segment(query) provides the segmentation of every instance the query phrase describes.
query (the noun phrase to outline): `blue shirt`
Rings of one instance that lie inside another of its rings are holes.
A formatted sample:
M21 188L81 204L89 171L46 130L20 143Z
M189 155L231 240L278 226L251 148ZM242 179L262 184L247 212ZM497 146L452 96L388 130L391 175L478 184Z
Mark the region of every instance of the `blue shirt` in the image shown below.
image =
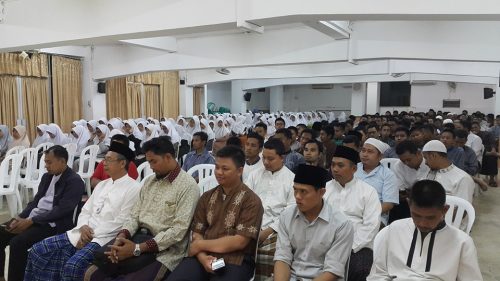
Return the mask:
M465 159L464 161L465 155L464 150L460 147L452 147L448 149L447 150L447 156L448 160L452 162L454 165L463 170L465 170Z
M183 170L187 171L191 168L197 165L202 164L215 164L215 160L211 154L206 150L204 150L201 154L197 154L195 150L188 153L182 167ZM198 175L196 171L192 176L196 178Z
M288 169L294 173L296 173L296 171L297 167L301 164L305 164L305 160L303 156L297 152L293 151L292 151L287 154L285 154L284 164Z
M389 169L380 164L373 170L369 173L366 173L363 169L363 165L361 162L357 164L357 170L355 174L355 177L367 183L376 189L379 197L380 202L385 203L390 203L399 204L399 194L398 181L396 177L393 172ZM388 221L388 214L382 214L381 220L386 226Z
M469 147L468 146L464 146L463 148L465 157L464 158L464 171L468 173L469 175L473 176L478 172L479 168L479 163L476 156L475 152Z

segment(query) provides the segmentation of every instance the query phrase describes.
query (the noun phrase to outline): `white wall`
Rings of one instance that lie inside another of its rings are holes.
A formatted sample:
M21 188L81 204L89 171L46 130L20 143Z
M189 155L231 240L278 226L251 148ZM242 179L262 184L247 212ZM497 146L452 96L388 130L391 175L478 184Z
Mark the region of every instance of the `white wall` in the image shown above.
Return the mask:
M257 89L248 90L247 92L249 92L252 94L250 102L248 104L248 110L252 110L256 109L262 111L269 111L270 109L270 89L266 87L265 92L258 92Z
M331 89L312 89L311 85L296 85L284 86L284 96L283 109L281 110L295 112L299 111L320 110L350 110L351 106L351 96L352 88L344 88L341 84L337 84Z
M231 108L231 82L221 82L219 83L215 83L207 84L207 103L214 102L217 108L223 106L221 107Z

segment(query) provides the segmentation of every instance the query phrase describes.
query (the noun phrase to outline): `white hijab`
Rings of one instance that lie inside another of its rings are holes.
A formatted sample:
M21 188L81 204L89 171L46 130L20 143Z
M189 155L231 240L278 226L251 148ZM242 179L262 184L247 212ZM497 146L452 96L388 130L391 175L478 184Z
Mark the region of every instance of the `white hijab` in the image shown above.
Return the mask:
M148 124L145 130L149 130L151 133L148 137L147 133L148 132L146 132L144 140L141 143L141 147L142 147L144 143L152 139L160 136L160 131L159 126L158 126L154 124Z
M49 142L50 137L48 135L46 132L48 125L44 124L41 124L36 127L37 128L42 132L42 136L39 136L37 131L36 133L36 137L32 145L33 148L35 148L39 145L43 143Z
M208 122L204 117L201 121L201 122L205 127L205 128L201 130L206 133L208 136L208 141L211 140L215 139L215 134L214 132L208 123Z
M174 126L170 121L165 121L161 122L161 125L167 128L168 132L166 134L162 128L161 131L160 135L166 135L170 137L171 139L172 144L178 143L181 141L181 137L180 136L175 128L175 124Z
M55 145L64 145L68 143L69 143L70 140L69 139L62 131L58 125L54 123L50 123L46 129L46 132L48 132L54 135L54 138L49 137L49 142L53 143Z
M214 126L214 130L215 138L217 139L222 138L230 134L230 132L228 128L224 125L224 121L223 117L218 117L216 121ZM220 126L219 127L219 122L222 122L222 125Z
M76 155L80 155L87 145L90 138L90 134L87 128L86 128L81 125L78 125L71 129L74 132L78 135L78 138L75 138L72 134L70 135L71 141L72 143L76 143L77 145Z

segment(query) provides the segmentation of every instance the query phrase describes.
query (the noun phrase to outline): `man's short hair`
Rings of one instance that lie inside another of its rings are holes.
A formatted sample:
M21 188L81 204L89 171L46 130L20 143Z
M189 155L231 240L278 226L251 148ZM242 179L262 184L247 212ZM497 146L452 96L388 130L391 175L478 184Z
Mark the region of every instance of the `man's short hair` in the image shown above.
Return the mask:
M44 152L46 156L48 154L51 152L57 159L64 159L66 163L67 162L69 157L68 155L68 151L63 146L57 145L55 145L50 147Z
M328 126L323 126L322 129L326 134L328 136L331 138L333 138L334 134L334 127L330 125L326 125Z
M279 117L275 119L275 124L279 121L284 122L282 123L286 125L286 123L284 119L280 117Z
M151 152L156 155L158 155L162 156L166 154L170 154L174 159L175 157L175 150L169 136L159 136L161 137L154 138L144 143L142 147L142 150L144 153Z
M298 131L297 127L293 126L289 126L287 129L291 131L294 131L296 135L298 135Z
M264 138L260 135L256 133L252 132L247 135L247 139L252 138L253 138L258 140L258 144L259 148L263 148L264 144Z
M237 168L239 168L244 167L245 163L245 156L243 151L240 147L232 145L228 145L217 151L216 156L220 158L229 158L233 161Z
M317 145L319 153L322 153L323 151L323 147L322 143L321 143L315 139L310 139L312 140L307 141L305 145L303 146L306 146L308 144L313 143Z
M264 145L264 148L267 149L275 150L276 154L280 155L280 156L285 154L285 149L284 144L279 140L274 138L270 138Z
M333 122L333 127L338 127L342 130L344 131L346 126L346 123L344 122L335 122L334 124Z
M468 135L467 131L462 129L458 129L460 130L455 130L455 137L458 138L463 139L467 139Z
M208 141L208 137L207 133L203 132L204 131L201 131L197 132L193 134L193 139L196 135L197 136L202 140L200 141L206 142Z
M316 139L317 135L316 131L315 131L311 129L307 128L303 130L301 134L301 136L305 133L309 133L312 137L312 139Z
M342 141L343 144L351 143L355 143L353 144L357 147L361 146L360 145L360 140L357 136L353 135L346 135Z
M257 123L254 127L262 127L266 132L267 130L267 125L265 123L261 122Z
M405 132L405 133L408 137L410 134L410 130L409 132L408 128L404 127L400 126L402 127L397 127L395 130L395 132Z
M414 141L408 140L404 140L406 141L403 141L397 145L395 150L397 155L401 155L407 152L411 154L417 154L417 153L419 150L417 146Z
M439 182L432 180L420 180L415 183L412 187L408 196L410 203L414 204L419 207L428 208L444 208L446 201L446 193L443 187Z
M450 129L445 129L441 132L441 136L443 133L449 133L451 134L453 139L456 137L455 131Z
M301 127L301 128L305 129L308 127L304 124L300 123L301 124L296 125L297 129Z
M281 128L281 129L276 130L275 134L283 134L286 138L290 140L292 139L292 135L290 131L289 130L285 128Z
M121 134L117 134L111 137L111 142L116 141L125 145L125 146L129 146L130 142L130 141L127 136Z
M231 145L239 147L243 146L242 145L242 143L240 138L236 136L233 136L229 138L226 141L226 145Z
M461 120L460 122L464 128L468 130L469 131L471 130L471 126L472 126L470 121L466 120Z

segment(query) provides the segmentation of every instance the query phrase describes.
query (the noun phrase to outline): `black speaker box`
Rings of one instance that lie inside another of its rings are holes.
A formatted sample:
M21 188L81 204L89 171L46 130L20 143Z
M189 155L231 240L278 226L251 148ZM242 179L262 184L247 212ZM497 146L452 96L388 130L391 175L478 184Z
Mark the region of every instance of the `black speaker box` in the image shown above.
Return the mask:
M244 100L248 102L251 100L251 93L250 92L246 92L244 95Z
M105 94L106 92L106 83L102 82L99 82L97 86L97 89L98 93Z

